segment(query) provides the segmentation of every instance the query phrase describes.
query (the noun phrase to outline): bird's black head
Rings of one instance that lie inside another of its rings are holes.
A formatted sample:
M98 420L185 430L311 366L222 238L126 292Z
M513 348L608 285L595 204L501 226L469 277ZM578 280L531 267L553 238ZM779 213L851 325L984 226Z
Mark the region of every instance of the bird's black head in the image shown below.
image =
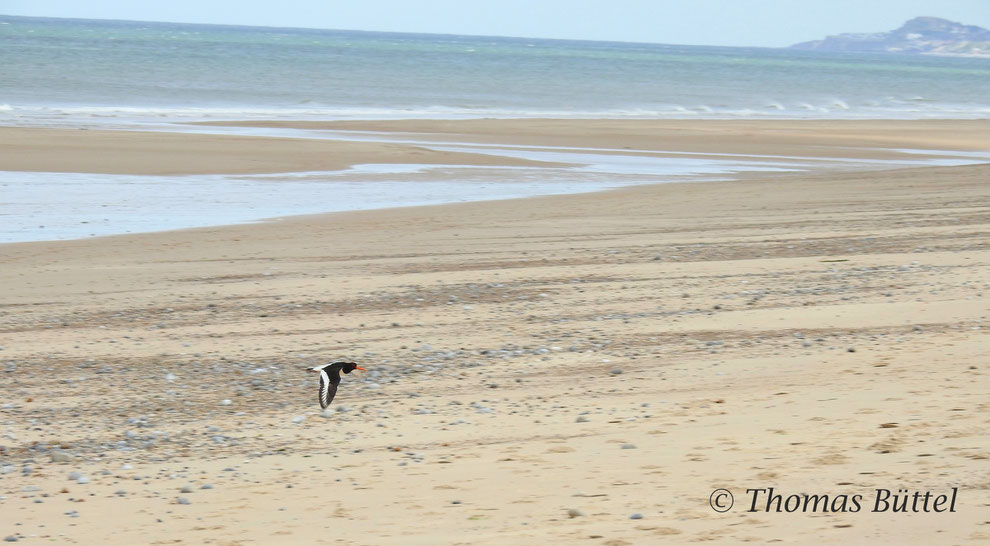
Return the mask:
M342 364L341 371L346 374L350 373L356 369L364 371L368 371L363 368L359 367L356 363L350 362L343 362Z

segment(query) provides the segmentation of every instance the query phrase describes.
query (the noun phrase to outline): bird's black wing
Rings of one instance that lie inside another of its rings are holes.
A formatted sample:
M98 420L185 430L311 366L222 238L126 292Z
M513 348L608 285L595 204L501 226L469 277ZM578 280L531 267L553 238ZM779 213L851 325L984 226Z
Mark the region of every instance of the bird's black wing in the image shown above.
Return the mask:
M325 370L320 370L320 386L319 397L321 408L327 408L335 396L340 380L339 373L333 373L331 377Z

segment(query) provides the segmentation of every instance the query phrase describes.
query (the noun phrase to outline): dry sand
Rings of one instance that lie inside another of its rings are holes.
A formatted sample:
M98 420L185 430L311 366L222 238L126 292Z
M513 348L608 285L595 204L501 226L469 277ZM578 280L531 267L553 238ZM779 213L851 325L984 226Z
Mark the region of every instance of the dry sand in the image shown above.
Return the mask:
M312 216L257 224L75 241L0 245L0 446L0 535L28 543L127 544L677 544L693 542L962 543L990 540L990 470L987 315L990 286L990 165L760 177L728 183L666 184L592 194ZM746 153L853 146L864 156L884 156L870 147L988 149L985 122L793 122L791 135L780 136L784 123L668 122L651 125L666 137L650 139L650 123L593 121L346 123L356 130L433 131L429 138L567 145L636 146ZM37 163L103 172L161 172L186 149L201 149L194 172L298 168L283 140L9 129L30 136L35 164L4 154L0 169L39 169ZM773 487L781 495L862 495L860 512L766 513L763 499L751 513L749 489ZM873 513L877 488L958 495L953 513ZM301 369L337 357L354 358L371 371L345 376L332 410L320 416L314 377ZM304 165L343 165L376 155L373 142L323 157L317 142ZM736 495L732 510L719 514L709 505L711 492L722 487ZM86 154L128 146L141 148L140 158Z

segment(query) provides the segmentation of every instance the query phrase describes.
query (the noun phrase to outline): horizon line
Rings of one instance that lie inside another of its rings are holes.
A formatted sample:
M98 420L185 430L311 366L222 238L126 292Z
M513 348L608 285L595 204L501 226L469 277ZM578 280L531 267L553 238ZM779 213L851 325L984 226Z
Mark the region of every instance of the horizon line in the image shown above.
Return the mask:
M571 38L554 38L531 36L517 36L486 34L464 34L448 32L426 32L337 28L294 26L278 26L223 23L212 23L154 20L122 19L111 19L96 17L59 17L32 15L16 15L0 13L0 17L27 19L42 19L72 21L95 21L125 23L142 23L224 27L293 30L316 30L361 33L397 34L412 35L487 38L523 40L534 40L568 42L583 42L629 44L726 48L775 49L788 49L795 44L784 46L722 45L695 43L680 43L650 42L631 40Z

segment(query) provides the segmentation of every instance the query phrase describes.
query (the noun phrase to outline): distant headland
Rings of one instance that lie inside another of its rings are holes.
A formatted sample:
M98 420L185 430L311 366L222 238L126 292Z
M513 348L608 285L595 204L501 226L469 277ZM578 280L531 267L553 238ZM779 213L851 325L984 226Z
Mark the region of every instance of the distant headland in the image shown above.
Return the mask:
M935 17L917 17L908 21L899 28L891 31L878 33L848 33L830 36L824 39L799 43L790 47L794 49L830 51L871 52L990 57L990 30L971 25L966 25Z

